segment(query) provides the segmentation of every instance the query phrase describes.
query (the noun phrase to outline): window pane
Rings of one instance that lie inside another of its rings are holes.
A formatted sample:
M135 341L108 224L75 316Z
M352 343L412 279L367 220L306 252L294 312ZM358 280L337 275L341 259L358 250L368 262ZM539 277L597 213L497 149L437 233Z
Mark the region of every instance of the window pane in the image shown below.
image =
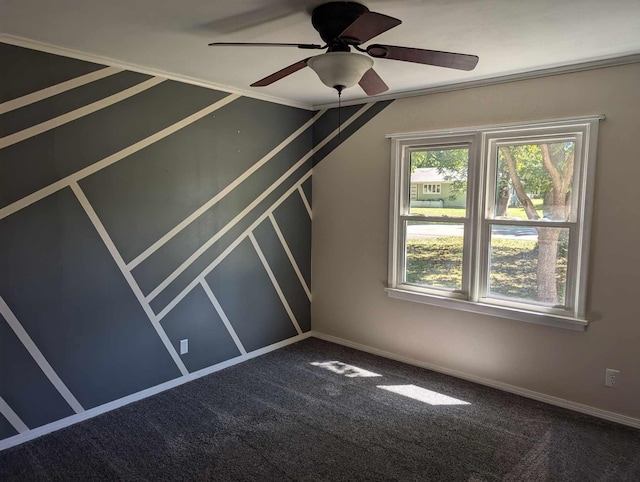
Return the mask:
M493 225L491 231L489 278L489 295L533 302L551 306L565 304L565 295L568 251L569 229L563 228L543 227L539 228L509 225Z
M469 148L459 148L441 148L429 150L411 152L410 165L411 172L410 183L410 198L409 214L417 215L459 217L466 217L467 177Z
M464 224L434 223L406 221L405 274L404 282L426 286L454 290L462 290L462 268Z
M498 146L496 173L496 194L492 211L494 217L499 218L528 219L544 219L566 221L571 217L571 198L574 167L575 141L530 144L502 145Z

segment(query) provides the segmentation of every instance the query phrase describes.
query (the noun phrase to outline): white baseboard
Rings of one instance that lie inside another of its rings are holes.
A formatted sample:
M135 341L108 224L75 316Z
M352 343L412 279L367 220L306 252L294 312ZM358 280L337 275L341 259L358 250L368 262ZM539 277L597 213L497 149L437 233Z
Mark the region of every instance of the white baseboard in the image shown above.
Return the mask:
M627 416L589 406L504 383L431 364L399 355L379 349L315 331L311 331L311 336L323 340L356 349L365 352L448 375L525 397L599 418L635 428L640 428L640 419Z
M23 443L105 413L189 382L210 374L276 350L310 337L312 332L307 332L295 337L285 340L237 357L163 383L85 411L11 437L0 441L0 451Z

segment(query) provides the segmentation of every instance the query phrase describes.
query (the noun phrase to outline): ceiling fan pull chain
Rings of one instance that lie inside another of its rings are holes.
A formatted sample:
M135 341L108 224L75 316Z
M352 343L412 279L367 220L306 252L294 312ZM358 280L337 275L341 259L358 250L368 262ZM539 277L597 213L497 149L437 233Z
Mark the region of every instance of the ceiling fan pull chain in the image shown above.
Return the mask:
M338 127L339 131L338 135L339 143L341 140L341 91L342 90L338 89L338 101L339 99L338 106Z

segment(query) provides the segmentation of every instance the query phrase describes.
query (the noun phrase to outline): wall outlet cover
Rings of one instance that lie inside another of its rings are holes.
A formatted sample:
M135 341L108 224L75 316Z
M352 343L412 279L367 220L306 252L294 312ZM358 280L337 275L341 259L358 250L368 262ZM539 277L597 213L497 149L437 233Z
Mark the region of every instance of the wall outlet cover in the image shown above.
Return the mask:
M615 369L606 369L605 372L605 386L608 387L614 387L616 383L616 379L617 377L620 373L620 371Z
M188 344L188 339L182 339L184 340L180 340L180 355L182 355L187 354L189 349Z

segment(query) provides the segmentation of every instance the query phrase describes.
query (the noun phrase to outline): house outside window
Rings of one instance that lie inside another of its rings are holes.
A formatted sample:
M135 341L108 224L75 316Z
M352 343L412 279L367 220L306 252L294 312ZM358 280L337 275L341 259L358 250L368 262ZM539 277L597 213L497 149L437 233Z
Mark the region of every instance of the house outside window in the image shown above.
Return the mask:
M600 116L540 123L493 126L451 131L391 135L392 145L392 189L391 193L388 294L393 297L526 321L581 330L586 326L586 282L597 133ZM416 196L415 184L424 186Z

